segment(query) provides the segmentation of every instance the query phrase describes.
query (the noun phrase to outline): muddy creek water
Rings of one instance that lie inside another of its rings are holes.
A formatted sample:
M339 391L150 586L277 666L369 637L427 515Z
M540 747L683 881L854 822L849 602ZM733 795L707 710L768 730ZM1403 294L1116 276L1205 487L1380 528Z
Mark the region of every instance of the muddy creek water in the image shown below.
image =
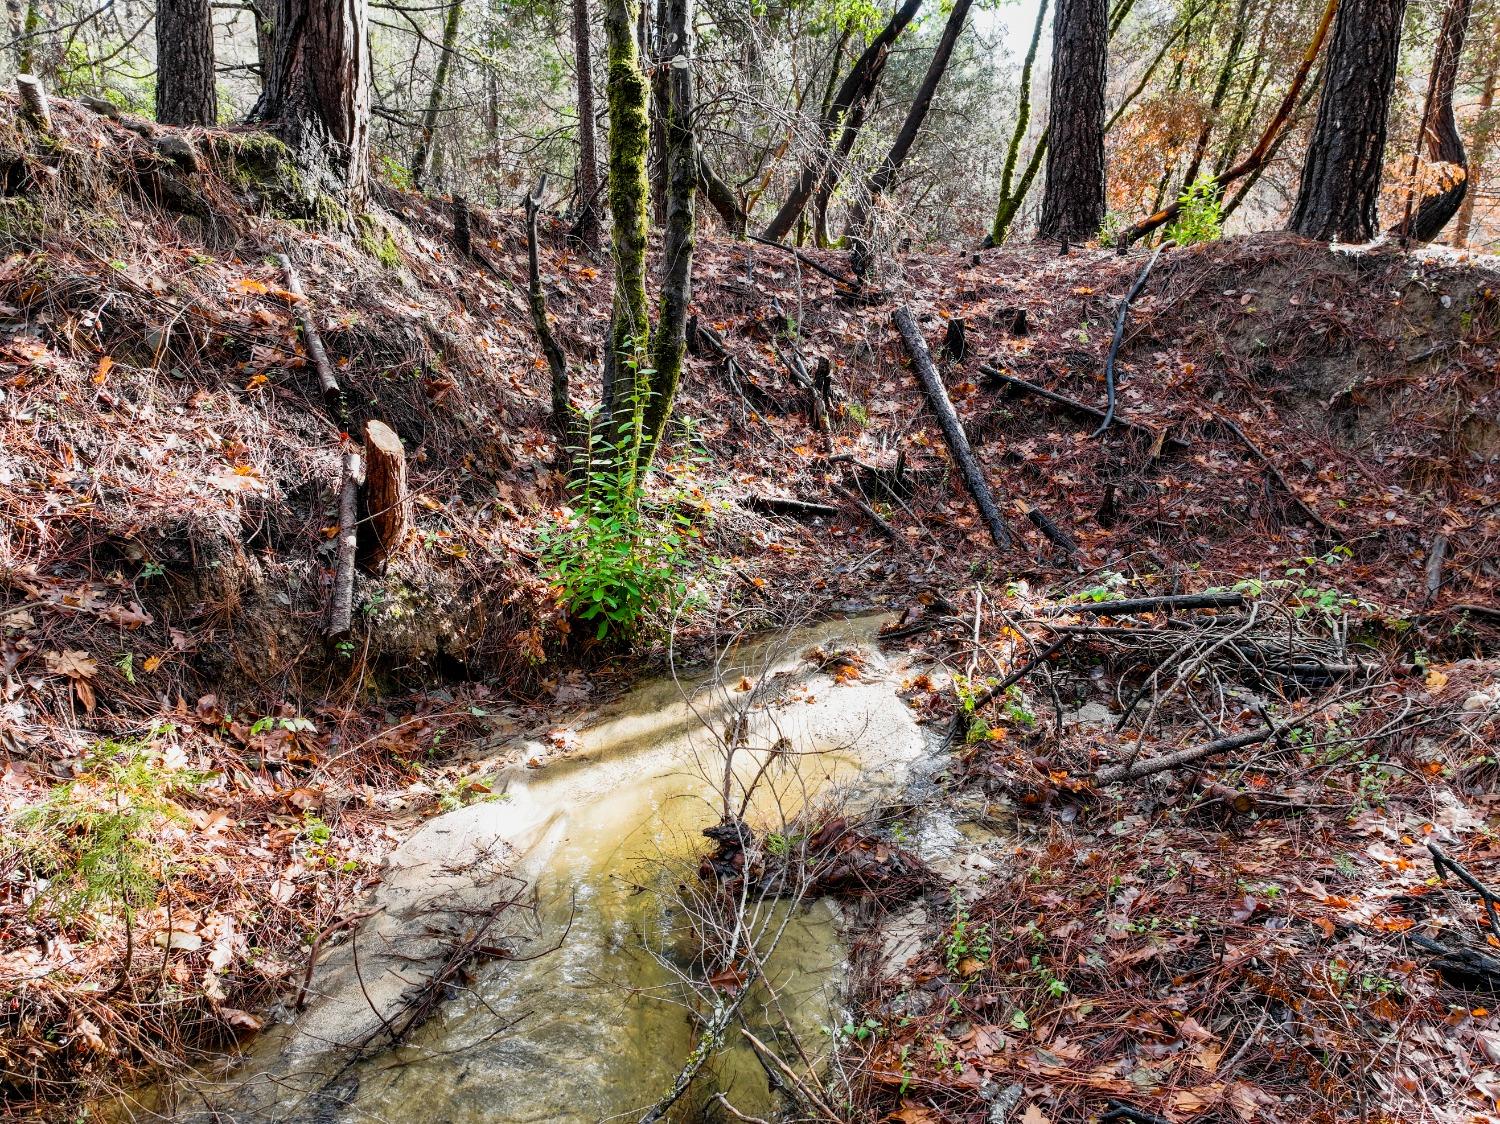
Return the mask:
M178 1120L205 1118L204 1102L238 1120L509 1122L634 1120L665 1091L698 1042L705 990L691 988L697 943L677 889L697 884L704 828L718 822L723 804L726 744L738 745L728 783L736 798L757 777L745 819L760 830L777 830L815 801L868 802L895 795L930 746L896 693L895 675L873 648L874 619L860 619L745 645L699 679L655 681L636 688L580 733L581 748L570 760L538 770L512 769L498 777L504 796L430 820L393 854L371 918L346 946L330 951L318 966L313 1003L292 1022L263 1036L238 1072L179 1100ZM834 905L816 901L766 906L761 919L782 932L765 975L741 1009L746 1028L789 1054L822 1052L838 1013L847 938ZM413 989L463 930L522 881L535 896L535 919L517 909L499 916L485 940L507 944L520 959L483 962L449 991L446 1001L396 1047L380 1046L382 1025L398 1020ZM778 1107L763 1068L735 1024L724 1048L669 1119L719 1119L709 1097L722 1090L740 1111L765 1117Z

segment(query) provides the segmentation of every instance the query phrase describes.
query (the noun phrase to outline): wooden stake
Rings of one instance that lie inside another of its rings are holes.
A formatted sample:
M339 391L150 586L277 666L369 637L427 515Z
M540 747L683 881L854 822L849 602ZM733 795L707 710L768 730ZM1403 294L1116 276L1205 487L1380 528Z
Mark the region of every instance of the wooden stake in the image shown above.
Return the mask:
M411 522L411 501L407 490L406 459L403 445L398 435L383 422L371 419L364 427L366 458L365 482L363 492L364 517L361 521L359 560L361 567L369 571L383 570L404 545Z
M988 484L973 454L963 428L933 363L925 341L909 309L903 306L895 310L893 318L931 407L936 414L950 452L957 465L998 549L1009 550L1013 545L1012 534L997 506Z

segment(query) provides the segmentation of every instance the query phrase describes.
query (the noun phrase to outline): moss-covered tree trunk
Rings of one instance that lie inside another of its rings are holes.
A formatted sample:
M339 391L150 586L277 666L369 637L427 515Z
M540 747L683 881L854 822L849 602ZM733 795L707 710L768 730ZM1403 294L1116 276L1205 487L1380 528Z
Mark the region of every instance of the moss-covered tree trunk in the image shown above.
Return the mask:
M649 206L646 163L649 144L648 85L640 66L635 31L637 0L606 0L605 19L607 60L608 144L608 194L612 218L614 287L613 304L604 359L603 404L611 439L623 434L630 447L619 451L620 464L633 464L639 448L642 427L630 421L642 419L649 389L644 382L644 367L649 351L650 328L645 281Z
M691 273L694 250L695 196L700 169L693 117L692 0L663 0L658 36L666 74L661 138L665 163L666 198L660 314L654 338L653 367L645 418L645 442L641 459L643 470L666 432L682 371L687 312L691 297Z

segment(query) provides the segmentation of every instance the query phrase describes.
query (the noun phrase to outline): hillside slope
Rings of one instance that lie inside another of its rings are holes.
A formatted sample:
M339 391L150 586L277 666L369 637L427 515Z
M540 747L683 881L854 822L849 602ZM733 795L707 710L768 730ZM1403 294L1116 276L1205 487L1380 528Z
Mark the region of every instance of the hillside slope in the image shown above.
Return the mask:
M476 256L455 247L449 206L388 188L347 239L321 229L275 143L250 133L159 130L60 101L51 140L0 122L0 521L5 700L0 706L4 805L19 812L74 777L95 778L88 756L101 739L145 743L217 778L195 792L173 840L194 935L172 966L179 999L156 1006L150 988L107 994L125 934L90 942L27 911L37 892L24 849L4 849L0 965L26 983L2 1019L29 1078L5 1078L10 1109L118 1079L120 1062L149 1063L253 1025L251 1010L299 969L306 945L369 883L397 816L432 807L448 774L422 764L630 674L571 630L549 594L537 532L562 514L569 494L549 422L547 373L529 329L522 226L513 214L474 210ZM1217 243L1167 254L1132 313L1122 356L1121 419L1099 439L1091 418L996 378L986 367L1097 407L1116 304L1145 260L1095 250L909 254L861 293L775 248L703 237L696 272L698 323L721 335L733 366L704 344L689 363L678 412L695 423L666 469L702 526L704 563L691 579L702 607L681 620L681 639L709 644L730 610L768 622L879 605L916 615L980 581L1072 592L1108 580L1157 591L1279 576L1298 558L1329 558L1341 592L1401 623L1411 650L1478 654L1494 644L1500 512L1500 275L1492 266L1378 252L1340 254L1286 235ZM352 641L334 649L324 639L345 432L327 412L305 352L280 253L291 258L346 392L350 433L375 418L396 429L408 451L416 517L412 540L384 574L359 577ZM954 319L964 322L967 356L943 360L950 392L1022 540L1015 553L998 555L955 475L889 321L897 302L914 309L936 354ZM542 254L550 307L587 403L608 303L608 265L571 251L553 221ZM787 372L792 355L832 373L827 432ZM1065 555L1025 519L1032 504L1078 544ZM868 492L899 544L845 498L854 484ZM837 506L794 520L778 498ZM141 922L144 931L176 931L160 905ZM808 253L824 270L844 274L841 255Z

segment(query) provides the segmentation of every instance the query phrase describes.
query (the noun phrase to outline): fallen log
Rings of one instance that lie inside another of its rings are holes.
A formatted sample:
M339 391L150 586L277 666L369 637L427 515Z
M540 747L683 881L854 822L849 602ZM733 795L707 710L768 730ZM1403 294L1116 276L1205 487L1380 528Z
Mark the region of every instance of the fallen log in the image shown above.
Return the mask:
M1066 553L1070 555L1078 552L1079 546L1072 536L1058 525L1040 509L1024 501L1019 501L1027 517L1047 539Z
M970 447L967 436L933 363L924 338L909 310L903 306L895 310L893 318L932 409L938 420L950 453L956 463L997 547L1003 551L1013 547L1013 536L998 508L988 484Z
M1026 391L1081 415L1102 422L1106 416L1105 411L1025 380L1003 373L988 365L981 365L980 370L985 377L994 382ZM1161 435L1150 427L1115 415L1112 423L1150 438L1153 444ZM1162 439L1163 445L1178 451L1184 451L1190 448L1190 442L1177 438L1168 436Z
M783 497L755 494L746 497L746 506L763 514L784 515L801 518L833 518L839 514L839 509L832 505Z
M358 453L348 449L343 456L343 475L339 508L339 523L334 580L328 617L327 637L337 643L351 632L353 612L353 588L356 566L358 539L358 498L363 475L361 458Z
M1096 773L1093 780L1099 785L1107 785L1129 780L1136 780L1185 765L1194 763L1219 754L1261 743L1270 739L1277 732L1271 727L1263 727L1250 732L1218 739L1204 744L1130 764L1109 767Z
M1245 595L1236 591L1224 591L1137 598L1106 602L1085 603L1053 607L1049 615L1060 615L1068 613L1115 617L1150 611L1180 609L1218 609L1243 607Z
M346 404L318 328L311 304L301 285L300 279L288 255L283 253L276 255L286 277L287 289L296 300L307 355L315 370L327 409L334 420L345 421L347 414Z

